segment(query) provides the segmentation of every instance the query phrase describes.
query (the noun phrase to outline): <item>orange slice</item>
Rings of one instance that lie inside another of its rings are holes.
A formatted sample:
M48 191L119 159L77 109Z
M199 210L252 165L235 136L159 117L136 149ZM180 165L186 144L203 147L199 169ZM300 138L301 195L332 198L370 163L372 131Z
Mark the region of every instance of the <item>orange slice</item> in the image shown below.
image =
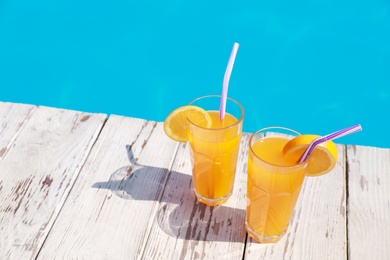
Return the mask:
M167 136L176 141L181 142L187 142L187 135L189 120L195 124L202 127L211 127L212 120L208 112L201 108L196 106L184 106L176 109L170 113L167 117L164 122L164 130Z
M306 171L306 176L318 176L323 175L331 171L335 166L337 162L338 154L336 145L331 141L327 141L316 146L316 147L309 157L308 160L308 165ZM292 139L284 146L283 151L284 155L294 157L297 161L305 150L313 140L321 136L313 135L305 134L296 137Z

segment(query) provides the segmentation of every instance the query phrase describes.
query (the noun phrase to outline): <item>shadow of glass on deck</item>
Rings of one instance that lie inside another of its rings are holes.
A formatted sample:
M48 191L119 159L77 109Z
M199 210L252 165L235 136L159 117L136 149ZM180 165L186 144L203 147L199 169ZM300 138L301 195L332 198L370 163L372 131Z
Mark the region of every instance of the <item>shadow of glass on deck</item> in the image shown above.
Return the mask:
M104 189L108 189L115 195L122 199L131 200L138 200L159 201L160 205L156 215L156 220L162 231L173 237L185 240L206 241L215 241L244 242L246 234L244 226L245 214L245 210L224 206L210 207L197 201L193 192L192 179L191 175L186 174L175 171L168 172L169 169L137 164L130 146L126 146L126 148L130 164L120 168L113 173L107 182L98 182L92 185L92 188ZM165 181L167 173L169 178ZM164 190L161 196L162 188Z

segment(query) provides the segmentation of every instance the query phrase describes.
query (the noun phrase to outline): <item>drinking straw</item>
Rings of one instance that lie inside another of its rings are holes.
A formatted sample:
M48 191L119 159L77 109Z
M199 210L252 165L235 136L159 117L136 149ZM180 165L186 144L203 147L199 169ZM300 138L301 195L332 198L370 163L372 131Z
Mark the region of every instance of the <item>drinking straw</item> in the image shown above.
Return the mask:
M362 128L360 124L355 125L332 133L325 136L319 137L312 141L301 156L299 160L299 164L305 161L310 155L318 144L331 140L332 140L351 134L362 130Z
M228 86L235 59L238 50L239 44L236 42L235 42L232 49L229 60L227 66L224 76L222 92L220 104L220 117L221 121L223 119L225 115Z

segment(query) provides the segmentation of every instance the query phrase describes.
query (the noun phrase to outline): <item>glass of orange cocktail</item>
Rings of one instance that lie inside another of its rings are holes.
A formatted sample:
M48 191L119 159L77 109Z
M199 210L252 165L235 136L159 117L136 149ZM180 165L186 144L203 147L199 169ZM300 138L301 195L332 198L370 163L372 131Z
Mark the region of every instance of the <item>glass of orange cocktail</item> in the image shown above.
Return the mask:
M223 119L220 118L220 113L219 109L221 96L217 95L210 95L194 99L189 105L203 108L211 116L211 125L205 127L193 122L188 118L188 141L190 145L190 152L192 167L192 171L194 190L197 200L208 205L213 206L219 205L227 201L232 194L236 168L239 146L241 137L244 114L244 110L240 103L230 98L226 98L226 113Z
M246 228L249 235L257 241L263 243L270 243L277 242L285 234L303 183L305 176L320 176L328 173L336 166L338 159L338 148L331 140L362 130L361 125L357 124L324 136L309 134L300 135L297 131L282 127L270 127L261 129L252 135L249 142L246 221Z
M300 135L298 132L287 128L277 127L268 127L260 130L253 134L249 141L248 164L247 198L246 219L246 228L249 235L259 242L264 243L269 243L276 242L283 236L286 231L302 186L305 176L305 169L307 166L307 162L301 163L297 163L297 157L293 156L285 156L283 153L284 146L294 137Z

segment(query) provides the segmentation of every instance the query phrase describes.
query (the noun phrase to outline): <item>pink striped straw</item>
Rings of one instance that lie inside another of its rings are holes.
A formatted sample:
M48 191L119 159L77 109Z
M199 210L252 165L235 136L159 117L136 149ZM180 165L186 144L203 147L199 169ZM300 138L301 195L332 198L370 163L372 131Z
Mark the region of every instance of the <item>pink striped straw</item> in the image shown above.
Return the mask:
M357 125L352 126L335 132L322 137L320 137L312 141L301 156L299 160L299 164L305 161L310 155L318 144L328 141L332 140L351 134L362 130L361 124L357 124Z
M235 42L232 49L229 60L227 66L224 76L222 92L220 104L220 117L221 121L223 119L225 115L228 86L235 59L236 55L238 50L239 44Z

